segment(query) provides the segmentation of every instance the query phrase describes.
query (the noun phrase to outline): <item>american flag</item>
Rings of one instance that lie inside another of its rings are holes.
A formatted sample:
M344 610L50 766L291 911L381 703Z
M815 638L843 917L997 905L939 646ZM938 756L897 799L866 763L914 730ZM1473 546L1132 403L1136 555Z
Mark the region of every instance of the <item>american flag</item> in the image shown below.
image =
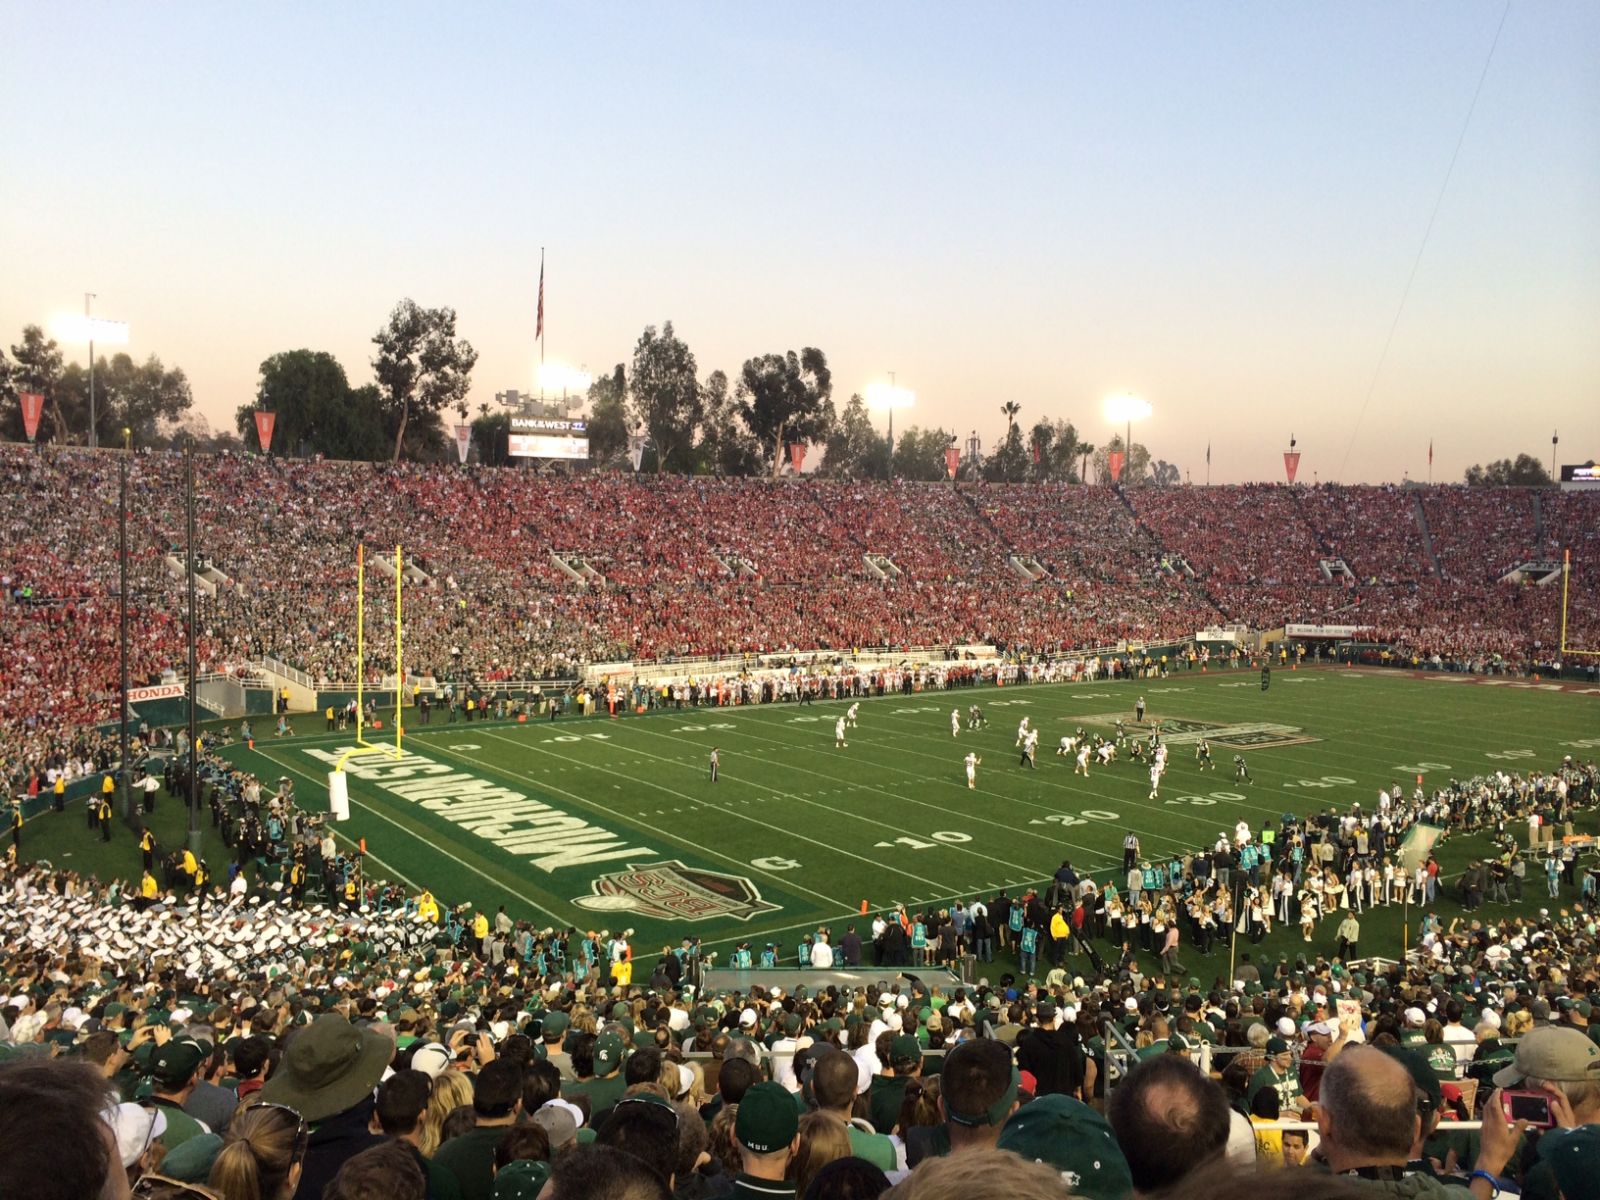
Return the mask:
M542 257L538 292L536 325L536 339L543 338L544 312L544 267Z

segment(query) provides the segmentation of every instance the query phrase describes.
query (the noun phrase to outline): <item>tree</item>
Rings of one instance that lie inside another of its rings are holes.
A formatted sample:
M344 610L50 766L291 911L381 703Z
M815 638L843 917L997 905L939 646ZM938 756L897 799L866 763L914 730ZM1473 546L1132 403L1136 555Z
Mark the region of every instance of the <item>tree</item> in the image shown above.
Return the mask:
M68 422L69 413L63 410L64 397L62 393L63 356L56 342L48 338L38 325L29 325L24 328L21 342L11 347L11 367L8 384L8 398L24 392L40 393L45 397L44 412L37 435L39 440L65 443L73 440L73 428ZM21 441L26 436L19 406L7 403L0 418L0 430L6 437Z
M434 450L433 441L444 442L438 415L445 407L462 402L467 395L471 371L477 360L477 353L467 341L456 337L456 313L450 308L424 309L408 298L396 305L387 324L371 339L380 349L372 361L385 414L394 429L393 460L399 461L412 417L423 418L435 428L421 431L414 441L416 451L424 455Z
M1136 486L1145 483L1149 469L1150 457L1147 447L1134 442L1122 468L1120 482L1122 486ZM1097 477L1103 484L1112 482L1109 466L1109 454L1114 451L1122 451L1124 447L1123 438L1119 435L1113 437L1109 444L1094 454Z
M744 362L737 390L741 412L749 429L760 445L760 453L776 477L785 460L784 444L791 442L807 443L825 438L833 422L831 373L822 350L807 346L798 355L792 350L783 354L769 353Z
M1182 478L1181 470L1175 465L1162 460L1157 460L1152 466L1149 482L1155 486L1167 487L1180 485Z
M1027 478L1031 458L1024 446L1020 427L1012 419L1020 406L1011 401L1002 410L1009 409L1007 433L999 448L989 455L983 465L983 474L985 479L992 482L1019 482Z
M727 376L720 369L711 373L701 390L702 422L702 436L699 449L701 468L720 476L747 476L755 474L761 464L761 450L741 418L741 407L730 394Z
M1006 417L1008 434L1015 428L1017 416L1020 412L1021 406L1019 402L1012 400L1004 403L1000 408Z
M945 451L952 443L953 435L941 429L922 430L914 426L902 434L894 452L894 473L897 477L910 480L934 481L947 479Z
M1554 481L1539 459L1526 453L1521 453L1513 460L1509 458L1493 461L1486 467L1476 464L1468 468L1465 474L1465 483L1471 486L1549 486Z
M590 386L588 394L590 409L588 429L591 462L598 466L610 464L626 452L628 436L627 385L625 365L618 362L611 374L597 376Z
M1053 422L1041 419L1029 433L1029 446L1033 479L1071 482L1077 479L1080 450L1077 431L1070 422L1060 419Z
M510 414L505 412L490 412L486 406L480 406L480 416L471 422L471 443L476 449L480 465L503 466L509 462L509 438L511 423Z
M161 428L180 423L193 404L192 392L182 368L166 368L157 356L152 355L140 365L124 352L107 359L102 357L95 362L94 385L96 400L95 420L98 444L105 446L121 445L121 429L130 428L137 445L152 445L161 440ZM73 362L61 374L58 390L66 413L88 414L89 376L87 368Z
M654 326L647 326L635 346L631 384L635 413L647 430L656 452L658 473L664 473L674 454L684 459L693 445L702 415L702 400L695 359L686 345L676 337L671 322L666 321L659 335Z
M383 456L387 443L384 413L372 389L351 389L344 369L330 353L299 349L273 355L260 364L256 404L239 408L234 416L239 435L247 446L258 446L253 415L258 407L275 413L272 445L285 455L320 453L332 459L373 460Z
M862 397L853 393L827 436L824 459L819 472L826 477L844 479L882 478L887 472L889 450L887 437L877 434Z

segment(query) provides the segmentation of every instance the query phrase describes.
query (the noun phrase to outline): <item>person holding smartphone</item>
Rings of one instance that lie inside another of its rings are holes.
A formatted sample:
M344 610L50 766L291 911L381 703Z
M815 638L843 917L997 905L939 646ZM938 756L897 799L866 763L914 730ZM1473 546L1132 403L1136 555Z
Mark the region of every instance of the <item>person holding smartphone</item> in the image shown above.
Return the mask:
M1600 1126L1600 1048L1583 1033L1571 1027L1549 1026L1533 1029L1518 1043L1513 1063L1495 1074L1493 1081L1501 1089L1490 1101L1498 1106L1505 1119L1537 1133L1552 1129L1574 1129L1584 1126ZM1523 1195L1557 1197L1558 1185L1551 1163L1542 1159L1528 1163L1523 1178ZM1492 1117L1487 1107L1484 1114L1486 1129Z

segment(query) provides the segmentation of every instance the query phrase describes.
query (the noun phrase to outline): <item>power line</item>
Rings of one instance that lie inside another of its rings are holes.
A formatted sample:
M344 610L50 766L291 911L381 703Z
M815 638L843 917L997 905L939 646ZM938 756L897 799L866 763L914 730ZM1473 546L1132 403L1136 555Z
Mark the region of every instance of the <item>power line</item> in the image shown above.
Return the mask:
M1423 237L1409 274L1361 407L1357 416L1336 478L1343 480L1346 466L1367 409L1374 394L1407 302L1468 130L1511 6L1511 0L1507 0L1483 66L1464 121L1437 197L1427 222Z

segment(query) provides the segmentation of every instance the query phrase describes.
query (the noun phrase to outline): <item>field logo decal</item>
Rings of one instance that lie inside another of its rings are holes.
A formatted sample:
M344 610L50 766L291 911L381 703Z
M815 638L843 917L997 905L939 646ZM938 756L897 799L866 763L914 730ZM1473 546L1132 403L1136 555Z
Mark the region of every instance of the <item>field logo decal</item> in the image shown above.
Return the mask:
M1142 724L1129 720L1127 712L1074 716L1067 720L1103 727L1111 727L1121 720L1127 733L1137 736L1146 736L1158 720L1161 727L1163 740L1174 745L1194 744L1203 738L1222 746L1245 749L1266 749L1313 743L1323 740L1307 734L1299 727L1273 722L1247 722L1223 723L1181 718L1149 718Z
M697 921L728 917L746 921L757 914L779 910L781 906L765 901L752 881L746 877L686 866L680 861L674 860L629 865L627 869L603 875L591 882L592 894L573 898L575 906L598 912L627 912L655 918Z

